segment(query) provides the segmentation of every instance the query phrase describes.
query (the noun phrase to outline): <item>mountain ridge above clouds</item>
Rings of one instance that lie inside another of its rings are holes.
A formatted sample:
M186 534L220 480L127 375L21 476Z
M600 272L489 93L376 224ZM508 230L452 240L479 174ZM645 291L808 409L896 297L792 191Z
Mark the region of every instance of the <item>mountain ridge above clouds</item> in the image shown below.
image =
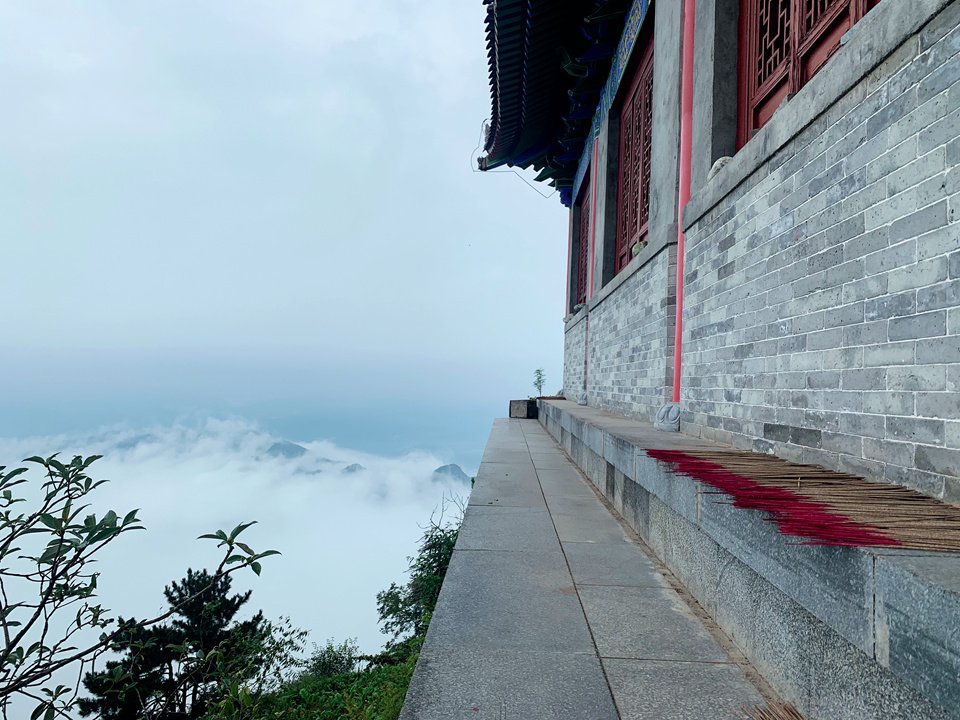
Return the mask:
M267 449L266 454L271 457L278 457L282 458L293 459L301 457L308 452L307 448L288 440L281 440L274 443Z
M431 477L434 482L443 482L451 480L461 483L469 484L471 480L470 476L466 474L458 464L449 464L438 467L434 470Z
M237 577L238 590L254 589L251 604L271 618L288 614L297 626L312 631L312 641L332 636L357 638L365 652L375 652L382 644L375 595L401 576L420 541L423 523L442 510L447 498L469 493L462 469L436 474L447 458L421 450L386 456L344 447L323 439L292 442L307 451L295 459L266 451L285 438L246 420L210 418L197 422L101 429L78 435L0 438L0 464L13 464L33 454L104 454L91 468L91 478L112 481L96 490L91 511L101 513L110 508L122 513L137 507L148 531L130 535L102 557L100 590L106 604L129 617L156 609L166 583L217 557L213 545L196 539L199 535L254 520L259 523L248 531L250 544L282 552L263 567L266 582L245 574ZM138 583L127 582L130 567L140 567ZM350 466L362 466L350 475L343 472Z

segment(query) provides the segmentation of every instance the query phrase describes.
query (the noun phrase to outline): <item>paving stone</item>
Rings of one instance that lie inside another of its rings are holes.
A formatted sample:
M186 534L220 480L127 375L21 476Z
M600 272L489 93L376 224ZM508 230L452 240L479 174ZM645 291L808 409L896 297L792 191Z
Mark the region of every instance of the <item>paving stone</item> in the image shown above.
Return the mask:
M525 447L516 449L510 448L491 448L486 450L481 460L482 464L507 464L520 465L532 468L533 464L529 452Z
M530 456L536 469L551 469L549 470L573 468L572 462L565 456L558 453L554 450L553 452L531 452Z
M511 652L466 647L454 649L430 647L428 641L407 694L400 720L619 720L599 662L594 654Z
M527 552L455 550L430 627L431 639L436 646L553 652L592 652L593 646L573 583L561 552Z
M592 509L584 508L574 513L562 513L552 510L551 514L559 537L561 542L613 542L622 541L625 537L624 531L603 506L598 501Z
M707 662L727 662L729 658L673 589L605 586L585 586L579 588L581 600L601 657L610 657Z
M541 488L535 471L531 468L497 465L482 463L478 471L469 501L469 505L506 505L530 507L545 507Z
M730 720L742 718L741 706L761 704L761 698L745 679L741 670L736 665L609 659L602 661L612 690L616 698L622 720Z
M516 552L534 551L543 552L560 550L559 542L556 536L550 516L546 509L506 506L481 506L467 507L456 546L458 550L498 550Z
M573 542L563 543L563 549L574 580L578 586L591 585L604 585L650 587L668 587L667 582L642 550L633 542L624 541L617 543L583 543Z

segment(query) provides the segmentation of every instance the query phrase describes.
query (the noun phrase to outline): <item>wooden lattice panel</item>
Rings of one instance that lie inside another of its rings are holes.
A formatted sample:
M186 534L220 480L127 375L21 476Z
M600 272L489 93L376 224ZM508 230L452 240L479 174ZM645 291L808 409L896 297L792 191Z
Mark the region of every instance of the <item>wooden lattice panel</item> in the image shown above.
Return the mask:
M651 167L653 84L653 42L648 42L621 109L620 124L618 195L618 219L616 240L615 269L618 273L631 259L631 246L646 236L649 219L649 192Z
M826 16L839 5L850 5L849 0L802 0L802 13L801 36L806 37L816 27L820 20Z
M879 0L741 0L739 42L739 119L738 146L746 143L754 133L766 123L783 101L798 91L829 59L839 49L842 36L873 7Z
M618 192L618 221L616 243L616 271L622 267L621 257L627 252L627 243L631 228L635 227L636 204L628 200L636 194L635 171L635 111L633 102L625 102L620 119L620 134Z
M640 167L638 172L639 180L638 195L640 199L638 206L638 233L645 232L649 218L649 192L651 169L652 143L653 74L653 65L650 61L642 80L641 91L643 100L642 107L642 128L638 134L641 143L640 154Z
M579 226L577 252L576 304L586 303L586 298L588 275L590 232L591 228L590 221L590 184L586 183L581 192L581 200L579 204Z
M759 0L757 4L756 41L755 59L756 75L754 87L760 87L789 61L791 30L791 0Z

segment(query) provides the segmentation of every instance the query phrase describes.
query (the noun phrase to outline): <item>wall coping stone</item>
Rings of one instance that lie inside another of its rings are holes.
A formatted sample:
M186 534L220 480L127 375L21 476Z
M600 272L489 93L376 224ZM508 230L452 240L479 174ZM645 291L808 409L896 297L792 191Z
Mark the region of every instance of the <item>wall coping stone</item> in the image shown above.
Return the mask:
M570 332L572 330L582 322L586 318L588 307L586 304L581 309L574 313L567 315L564 319L564 333Z
M588 312L592 312L624 283L641 269L651 262L665 249L672 245L676 245L677 223L672 223L662 232L658 233L648 241L647 245L636 257L632 258L628 265L615 276L594 295L581 310L564 318L564 333L570 332L587 316Z

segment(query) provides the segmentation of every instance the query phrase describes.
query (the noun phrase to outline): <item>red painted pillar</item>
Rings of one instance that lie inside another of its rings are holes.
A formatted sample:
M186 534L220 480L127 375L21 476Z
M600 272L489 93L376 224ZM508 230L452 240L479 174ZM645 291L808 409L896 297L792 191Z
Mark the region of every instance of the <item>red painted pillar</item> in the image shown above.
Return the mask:
M680 137L680 153L678 211L677 273L676 278L676 310L674 356L673 401L679 403L682 366L683 294L684 280L684 255L685 235L683 229L683 210L690 197L690 185L692 138L693 80L694 48L695 0L684 0L683 13Z
M568 215L568 245L567 264L565 302L563 313L563 317L566 317L570 312L572 306L570 302L571 299L570 294L571 289L573 261L572 252L573 224L574 209L572 203Z
M592 298L594 290L594 274L596 243L595 244L596 212L596 193L598 169L597 165L598 153L598 141L596 137L593 140L593 146L591 163L590 167L591 179L590 194L591 192L590 209L590 241L589 264L588 268L589 276L589 281L588 286L589 290L587 298L588 301Z
M588 290L586 301L586 316L584 320L584 358L583 391L588 393L589 357L589 304L594 292L594 275L596 244L596 193L598 169L597 165L598 153L598 140L594 136L593 141L592 156L590 168L591 176L590 197L590 244L588 260L588 271L589 275Z

